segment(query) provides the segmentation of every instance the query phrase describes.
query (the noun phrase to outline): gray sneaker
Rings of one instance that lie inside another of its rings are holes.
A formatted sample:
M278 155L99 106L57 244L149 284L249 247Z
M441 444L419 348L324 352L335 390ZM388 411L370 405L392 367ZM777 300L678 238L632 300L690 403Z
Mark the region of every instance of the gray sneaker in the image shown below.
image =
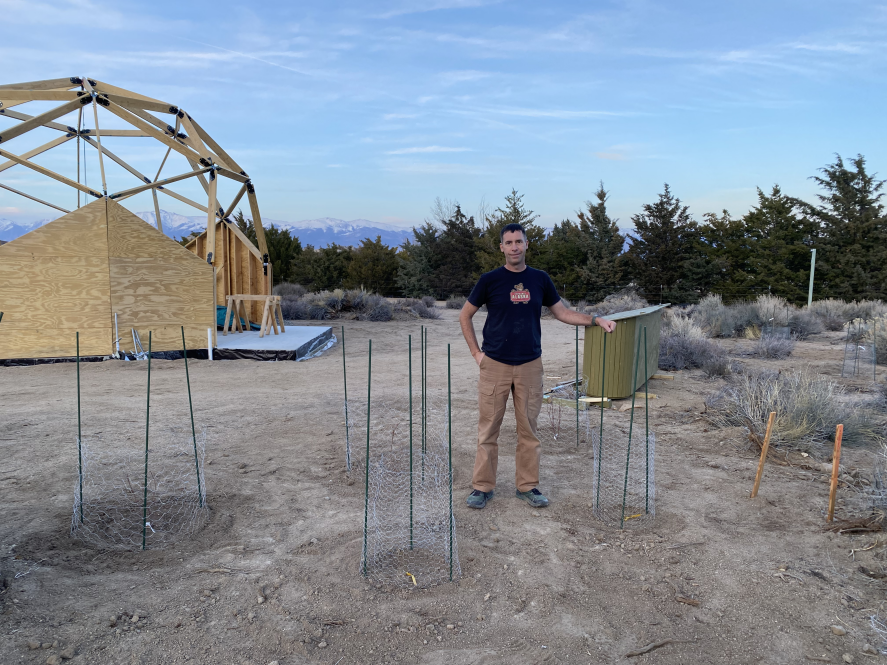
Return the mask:
M494 491L487 492L483 492L475 489L467 498L466 502L468 507L478 509L484 508L487 502L492 499L494 495Z
M547 507L549 504L549 500L536 488L534 488L529 491L525 492L516 491L516 496L528 502L533 507L537 508L542 507Z

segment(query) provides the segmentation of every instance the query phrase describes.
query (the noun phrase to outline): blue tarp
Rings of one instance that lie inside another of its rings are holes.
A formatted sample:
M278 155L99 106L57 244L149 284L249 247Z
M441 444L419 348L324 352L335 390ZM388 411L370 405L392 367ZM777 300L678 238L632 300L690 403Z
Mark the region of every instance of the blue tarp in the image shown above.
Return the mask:
M225 318L227 310L227 306L217 306L217 327L223 327L225 323ZM250 323L250 330L260 330L261 326L254 323ZM245 327L246 323L242 317L240 319L241 325ZM234 326L234 322L232 319L231 325Z

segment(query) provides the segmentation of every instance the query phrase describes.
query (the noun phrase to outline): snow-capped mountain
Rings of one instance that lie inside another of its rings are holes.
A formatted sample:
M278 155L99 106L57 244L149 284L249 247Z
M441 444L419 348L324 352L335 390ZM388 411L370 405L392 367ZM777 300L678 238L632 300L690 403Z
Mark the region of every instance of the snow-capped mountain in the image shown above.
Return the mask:
M8 219L0 218L0 240L8 242L37 228L54 220L54 218L45 219L33 222L20 222L18 223Z
M363 219L347 221L331 218L324 218L292 222L263 218L263 226L289 230L292 235L299 238L302 246L310 245L321 247L334 243L345 246L358 245L365 237L373 240L380 235L383 243L389 246L398 246L413 235L410 229ZM185 216L161 210L161 217L164 233L175 239L188 236L193 231L200 232L206 228L206 217L202 215L198 216ZM153 211L135 213L138 217L155 226L155 215Z
M390 246L396 246L413 237L410 229L363 219L347 221L331 218L324 218L291 222L265 218L262 223L266 228L272 226L281 229L288 229L293 236L298 237L303 247L310 244L316 247L323 247L333 243L346 246L358 246L363 239L381 237L383 244ZM176 240L186 237L193 232L202 232L206 227L206 215L186 216L161 210L161 219L164 233ZM53 220L45 219L34 222L16 222L0 217L0 240L10 241ZM154 211L135 213L139 218L156 227Z

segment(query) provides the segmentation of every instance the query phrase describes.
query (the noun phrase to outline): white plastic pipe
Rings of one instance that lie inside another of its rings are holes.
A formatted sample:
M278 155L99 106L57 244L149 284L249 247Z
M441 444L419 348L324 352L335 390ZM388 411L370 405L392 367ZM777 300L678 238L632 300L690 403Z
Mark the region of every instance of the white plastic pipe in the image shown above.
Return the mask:
M213 353L212 336L212 332L211 328L207 328L208 336L208 358L211 362L213 359Z

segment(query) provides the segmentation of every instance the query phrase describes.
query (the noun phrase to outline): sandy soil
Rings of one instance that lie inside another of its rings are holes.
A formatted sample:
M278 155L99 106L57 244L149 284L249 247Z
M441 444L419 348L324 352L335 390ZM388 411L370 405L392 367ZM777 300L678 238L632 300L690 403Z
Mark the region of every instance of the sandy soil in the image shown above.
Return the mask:
M756 466L755 455L735 442L737 432L712 429L702 416L704 398L723 384L694 371L679 373L675 381L652 381L651 421L657 436L657 519L648 529L624 533L602 526L590 513L591 451L570 441L544 444L541 487L553 501L548 509L535 511L512 496L514 427L504 430L498 495L482 512L465 508L475 444L477 370L458 331L457 312L445 310L442 320L429 322L431 382L436 389L445 385L446 343L453 344L455 506L463 579L428 590L390 590L373 586L359 576L363 506L362 478L350 484L345 470L340 346L307 362L194 361L190 364L197 422L208 427L206 476L211 514L208 524L190 540L165 551L111 552L88 547L69 537L73 490L77 479L75 369L72 363L0 370L0 663L46 663L66 649L72 663L181 663L288 664L419 663L427 665L570 663L779 663L875 661L882 657L863 654L865 644L881 645L868 620L885 602L884 584L859 573L860 564L880 571L884 550L873 535L838 535L822 531L828 488L825 474L800 467L767 465L758 499L748 499ZM82 366L84 435L142 426L144 415L145 363L104 362ZM351 392L365 391L366 339L373 338L374 386L404 385L407 334L418 336L418 323L346 323ZM152 422L183 424L187 411L182 361L152 362ZM546 376L573 375L573 329L550 320L542 322ZM838 378L842 348L836 332L801 343L782 369L808 363ZM866 503L857 489L841 486L838 516L864 514ZM849 447L841 461L870 476L875 451ZM630 652L663 640L673 640L643 655L627 657ZM627 413L607 412L607 418L628 418ZM727 343L739 351L747 341Z

